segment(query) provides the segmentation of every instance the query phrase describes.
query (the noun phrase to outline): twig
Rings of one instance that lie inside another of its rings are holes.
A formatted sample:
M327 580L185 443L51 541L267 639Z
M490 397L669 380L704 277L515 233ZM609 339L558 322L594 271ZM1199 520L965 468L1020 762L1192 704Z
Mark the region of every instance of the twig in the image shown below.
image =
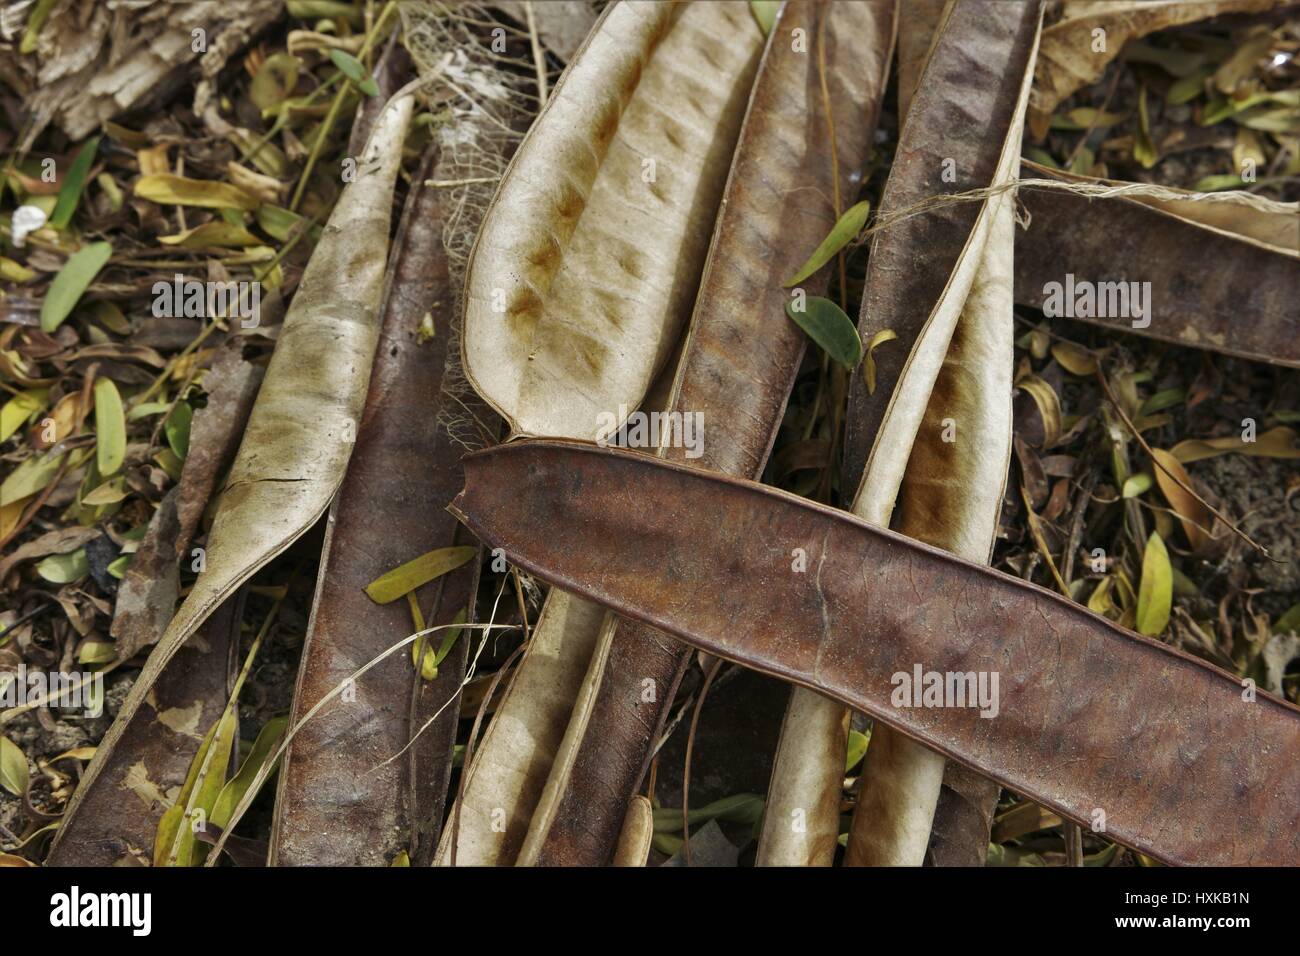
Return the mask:
M548 98L548 87L545 57L539 38L535 22L532 0L524 0L523 6L525 12L534 65L536 69L539 104L544 106Z
M691 865L689 802L690 774L694 740L702 707L711 685L723 661L716 657L709 668L694 707L687 737L684 761L682 809L683 819L683 853L686 867Z

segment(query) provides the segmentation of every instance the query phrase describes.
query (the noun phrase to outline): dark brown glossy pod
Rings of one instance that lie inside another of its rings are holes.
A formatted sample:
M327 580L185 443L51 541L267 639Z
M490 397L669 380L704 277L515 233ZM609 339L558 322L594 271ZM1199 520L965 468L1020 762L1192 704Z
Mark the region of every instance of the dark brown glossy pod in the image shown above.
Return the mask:
M932 197L988 187L993 181L1008 130L1018 107L1026 65L1034 49L1041 7L1037 2L1008 3L997 0L961 0L952 7L927 63L925 81L912 97L909 116L925 116L927 121L905 123L880 205L879 217L906 210ZM892 395L919 334L943 294L975 228L983 202L960 202L899 221L873 236L858 326L863 343L889 328L899 337L876 352L876 389L869 395L864 375L854 375L850 387L841 488L857 489Z
M443 509L461 483L460 448L438 421L449 357L455 358L456 339L449 325L454 309L442 239L442 192L427 185L435 149L431 147L416 174L391 257L379 344L366 401L348 471L330 514L315 597L294 698L291 722L296 723L340 682L414 630L406 600L379 606L363 590L384 573L431 550L466 543L467 537ZM469 640L462 636L431 682L418 678L409 651L389 656L356 682L355 694L338 696L299 729L281 765L270 857L274 865L386 865L404 849L416 863L432 854L450 777L459 692ZM428 626L449 624L462 609L471 609L479 561L472 561L415 591ZM405 748L414 733L441 708L438 718L400 759L386 762ZM421 344L418 332L424 315L433 316L434 336Z
M465 458L466 488L451 508L483 541L504 549L511 561L562 587L672 634L700 649L823 693L1087 827L1103 824L1109 837L1169 864L1295 865L1300 853L1300 709L1254 689L1199 659L1126 630L1051 592L776 489L635 453L561 441L536 441L495 448ZM996 715L968 706L894 706L898 676L919 667L933 672L999 675ZM790 556L799 547L807 554L807 572L793 573Z

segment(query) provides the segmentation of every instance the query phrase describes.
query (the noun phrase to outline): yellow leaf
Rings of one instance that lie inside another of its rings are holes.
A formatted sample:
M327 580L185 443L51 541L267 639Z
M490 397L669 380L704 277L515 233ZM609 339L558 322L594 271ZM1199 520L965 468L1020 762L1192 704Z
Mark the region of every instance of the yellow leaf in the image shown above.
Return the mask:
M418 557L381 576L365 588L367 595L378 604L385 604L402 597L417 588L463 565L477 553L477 548L468 546L459 546L434 550Z
M212 221L176 234L159 237L159 243L190 249L210 247L241 247L257 245L260 240L241 226L221 221Z
M236 209L250 211L259 206L259 200L233 185L221 182L191 179L167 173L156 173L144 176L136 183L134 192L137 196L163 205L179 205L218 209Z
M876 364L874 360L874 350L880 345L897 339L897 334L891 329L883 329L874 334L867 346L864 364L864 374L868 389L868 394L874 394L876 386Z
M1174 455L1162 449L1153 449L1152 454L1159 467L1154 469L1156 480L1162 493L1179 518L1189 544L1194 551L1199 550L1209 539L1209 530L1213 528L1215 520L1207 508L1175 480L1166 470L1190 488L1191 484L1190 475Z
M26 756L20 748L6 737L0 735L0 786L12 794L21 797L27 792L29 781L29 770Z
M1169 621L1172 599L1172 588L1173 574L1166 547L1158 534L1153 532L1148 540L1143 560L1136 616L1136 629L1142 634L1154 637L1162 633Z
M1248 442L1237 436L1201 440L1191 439L1179 443L1170 450L1172 455L1184 464L1233 452L1251 456L1290 459L1300 458L1300 446L1297 442L1296 432L1291 428L1279 426L1257 435L1255 441Z

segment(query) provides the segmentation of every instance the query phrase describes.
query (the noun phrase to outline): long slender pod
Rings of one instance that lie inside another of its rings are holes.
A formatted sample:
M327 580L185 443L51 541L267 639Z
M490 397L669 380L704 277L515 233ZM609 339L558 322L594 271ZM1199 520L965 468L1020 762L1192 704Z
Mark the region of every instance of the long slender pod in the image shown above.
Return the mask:
M996 535L1011 451L1011 383L1014 346L1013 281L1014 213L1010 191L990 200L991 229L980 255L977 271L917 434L902 482L894 528L904 534L976 562L988 563ZM862 774L862 784L844 858L847 865L921 865L925 857L944 775L944 757L883 726L874 731ZM1010 127L1002 137L1003 159L1019 156L1026 99L1022 98L1009 119ZM1033 52L1026 61L1010 48L1009 71L1025 80L1032 75ZM1017 167L1013 160L1000 164L992 186L1013 183ZM962 21L949 19L944 29L960 28ZM918 113L915 122L926 123L930 117Z
M451 506L476 534L529 571L714 654L825 694L980 772L1069 819L1090 826L1104 820L1108 837L1170 864L1295 865L1300 857L1300 709L1191 655L1124 629L1060 595L814 502L759 484L634 452L563 441L533 441L494 448L466 458L466 489ZM789 554L802 547L819 575L790 573ZM921 660L931 675L912 680ZM924 706L937 695L951 706Z
M868 394L864 377L854 376L846 425L845 481L854 481L857 446L874 431L874 441L852 509L857 516L887 528L913 447L960 316L972 292L999 209L1011 203L1003 193L981 203L965 204L906 220L886 230L890 242L872 241L859 327L865 342L883 329L893 329L902 340L881 350L890 359L877 365L876 394ZM881 206L882 212L911 206L937 191L1002 181L1015 174L1019 143L986 132L1010 127L1014 116L1023 114L1040 11L1037 4L999 4L981 0L958 0L946 8L911 107ZM781 825L789 830L823 834L838 827L838 808L827 796L837 792L844 765L825 747L814 747L784 729L774 771L774 789L787 777L800 795L787 797ZM847 718L841 707L817 694L796 688L791 697L785 724L808 727L812 742L832 737ZM917 778L899 785L903 793L938 791L943 762L917 760L908 764ZM874 735L876 761L890 748L913 748L909 741L891 741ZM915 810L928 828L935 806L926 796ZM903 350L889 351L896 343L910 348L903 360ZM826 853L808 862L831 863Z
M442 241L442 192L425 185L438 147L432 146L419 166L393 248L377 357L358 431L356 452L331 510L291 717L295 725L339 682L414 630L407 600L378 605L365 592L365 586L390 570L427 552L456 545L458 529L443 510L460 480L461 449L436 421L438 408L451 399L443 392L448 361L459 361L450 324L452 297ZM438 668L434 679L421 678L409 655L393 655L377 665L346 697L336 698L299 729L281 764L270 855L271 865L386 865L402 850L419 859L418 831L441 814L451 767L459 691L469 639L464 636ZM478 564L473 560L414 591L427 626L449 625L460 611L470 611ZM433 318L434 336L421 341L419 324L426 314ZM400 760L417 730L437 713L439 717ZM416 708L410 707L411 684L416 684Z
M893 38L893 3L834 4L789 2L774 25L749 105L674 390L672 413L702 420L704 443L697 463L729 474L758 477L772 446L804 346L803 334L784 315L784 284L837 219L832 196L855 193L870 147ZM593 664L583 701L528 836L526 862L547 865L608 863L631 799L643 776L690 651L667 635L624 620L608 628ZM817 36L824 36L827 86L837 135L838 158L831 155L816 55ZM690 448L663 447L660 454L684 459ZM825 288L825 274L804 285L813 294Z
M307 531L324 513L343 478L364 400L378 334L378 308L384 280L394 185L414 102L407 94L391 102L379 118L358 168L358 178L344 188L309 262L287 314L240 447L228 477L208 539L206 567L154 649L93 758L66 812L72 813L110 758L112 751L173 655L227 596Z
M513 433L596 438L607 414L619 419L638 407L671 353L691 307L761 44L759 31L743 2L678 4L626 1L609 6L572 61L509 166L476 239L467 277L463 353L467 377L482 397L506 418ZM467 772L463 797L439 846L438 861L478 865L514 862L593 653L604 611L579 599L552 591L532 635L532 642Z

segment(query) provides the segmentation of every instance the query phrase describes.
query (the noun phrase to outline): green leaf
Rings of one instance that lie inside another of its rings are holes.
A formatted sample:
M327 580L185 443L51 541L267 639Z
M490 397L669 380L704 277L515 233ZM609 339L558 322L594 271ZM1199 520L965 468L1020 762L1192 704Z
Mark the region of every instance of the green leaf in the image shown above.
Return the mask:
M6 440L44 408L48 400L48 391L44 389L37 389L18 393L0 408L0 442Z
M419 587L463 565L477 554L477 548L469 546L458 546L434 550L418 557L381 576L365 588L367 595L376 603L385 604L402 597Z
M267 57L259 68L251 83L249 92L250 98L259 109L265 111L271 109L286 99L293 91L298 81L301 64L297 57L287 52L280 52Z
M122 465L125 457L126 441L125 416L121 399L116 387L111 379L101 377L96 380L94 389L97 444L96 449L98 470L102 476L107 477L116 473Z
M848 743L846 753L846 759L845 774L849 773L864 757L869 743L870 735L850 729L848 737Z
M39 0L28 17L24 34L20 43L19 52L24 55L36 52L40 32L55 4L56 0Z
M334 65L367 96L377 96L379 91L377 85L363 64L354 57L342 50L333 48L329 50L330 58Z
M823 266L852 240L862 230L870 210L870 203L865 200L856 204L840 216L826 237L820 244L797 274L784 284L784 288L790 288L803 281Z
M237 773L222 789L213 807L210 819L212 823L224 830L233 810L244 797L256 776L268 759L278 748L290 720L286 715L269 719L259 733L252 747ZM265 780L270 781L270 773Z
M787 315L807 333L811 339L836 361L850 369L854 368L861 359L862 347L855 325L837 304L826 298L808 295L805 299L803 311L796 308L798 297L792 298L786 307Z
M259 245L258 238L246 230L243 226L222 221L211 221L173 235L159 237L159 242L166 245L189 249L197 249L213 247L224 247L239 248Z
M769 35L777 17L781 5L780 0L750 0L749 4L751 12L765 37Z
M27 792L29 781L29 770L26 758L22 750L5 736L0 735L0 786L16 796L22 797Z
M1146 169L1152 169L1159 161L1159 154L1150 137L1146 90L1145 86L1141 86L1138 103L1139 127L1134 141L1133 152L1134 159Z
M754 822L761 818L765 801L763 796L749 793L742 793L720 799L703 807L690 809L689 823L693 826L716 819L726 822L742 824ZM685 820L681 809L660 808L653 811L653 828L655 833L678 833L684 828Z
M68 225L80 201L90 169L93 163L100 139L96 137L87 142L79 152L69 170L59 193L57 202L47 224L54 229L62 230Z
M90 571L84 547L71 553L50 555L41 560L35 567L37 574L44 580L57 584L71 583L85 577Z
M1122 491L1122 497L1127 499L1137 497L1149 490L1154 482L1151 472L1145 471L1129 477L1124 483Z
M1272 629L1274 633L1285 633L1291 631L1300 632L1300 602L1291 607L1278 618Z
M1206 79L1213 73L1213 68L1206 66L1178 80L1170 86L1166 94L1166 103L1170 105L1181 105L1189 102L1200 96L1204 91Z
M108 664L117 658L116 645L110 641L92 641L84 642L78 653L78 662L82 664Z
M1153 395L1144 402L1139 410L1139 415L1149 415L1173 406L1183 401L1185 396L1184 390L1180 388L1173 388L1160 391Z
M71 255L52 282L42 302L40 322L42 331L50 334L57 329L72 311L83 294L113 254L110 242L96 242L83 247Z
M122 554L108 565L106 569L110 575L119 580L123 579L133 557L133 554Z
M183 462L187 454L190 437L193 409L187 402L178 402L164 423L164 430L169 446L175 455Z
M37 457L28 458L18 465L0 484L0 507L11 504L43 490L55 477L66 454L65 452Z
M1162 633L1169 621L1172 599L1172 569L1166 548L1158 533L1152 532L1147 543L1143 560L1136 615L1137 630L1142 634L1154 637Z

